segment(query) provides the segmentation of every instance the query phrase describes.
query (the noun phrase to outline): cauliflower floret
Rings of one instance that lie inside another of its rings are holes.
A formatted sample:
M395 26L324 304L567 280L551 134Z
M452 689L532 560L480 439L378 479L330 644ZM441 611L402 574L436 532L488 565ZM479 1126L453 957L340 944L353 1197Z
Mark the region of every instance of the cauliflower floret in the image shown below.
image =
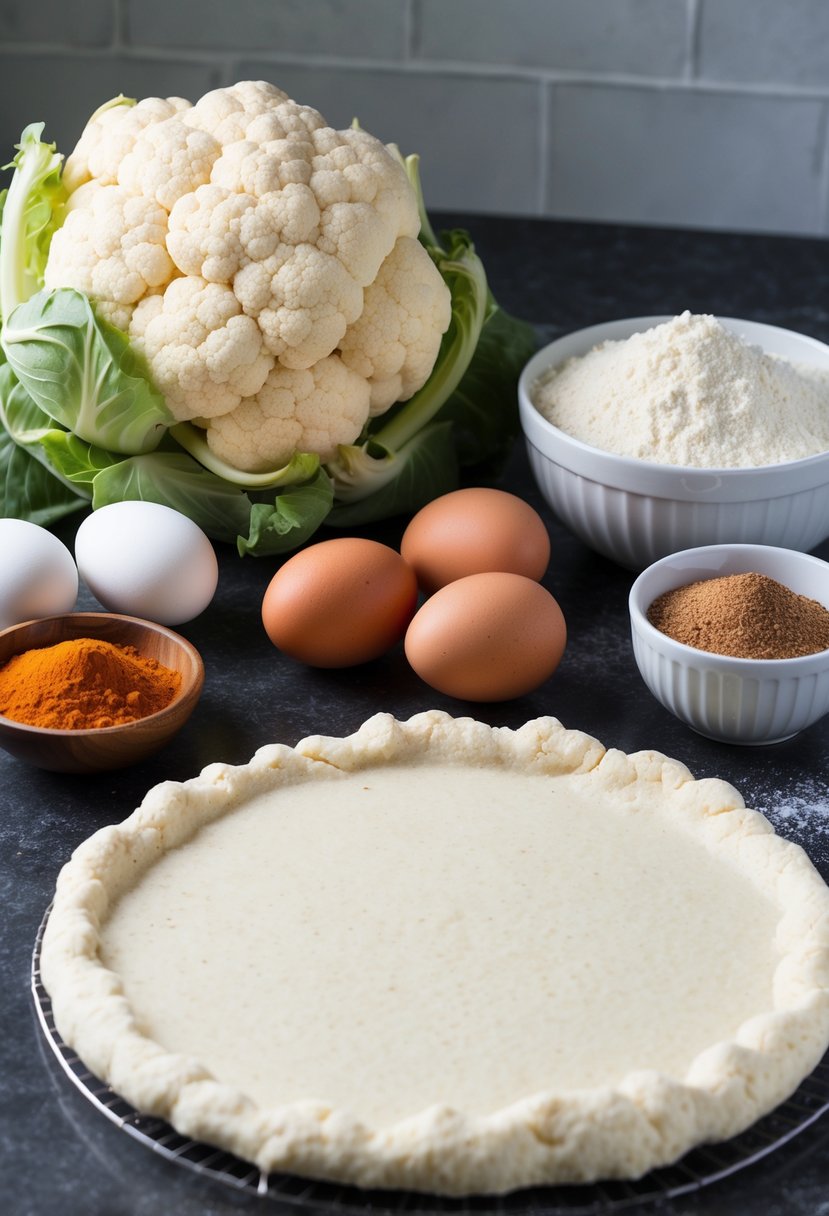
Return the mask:
M102 319L123 332L128 332L134 309L132 305L120 304L110 301L103 301L97 300L95 304L95 312Z
M260 200L254 216L244 218L258 242L257 251L236 249L240 270L232 284L246 312L258 319L269 348L286 367L305 368L332 352L363 308L362 290L372 283L400 235L416 236L419 225L416 201L403 169L378 140L362 131L321 129L312 132L307 142L284 140L258 145L249 140L230 145L216 162L211 176L212 184ZM204 219L185 200L171 217L176 262L188 272L213 278L215 262L208 263L218 225L213 223L206 194L202 191ZM279 238L273 253L266 252L274 234ZM294 254L286 256L284 245L295 246Z
M324 459L333 456L338 445L352 443L358 436L368 415L369 387L363 378L348 369L335 354L322 359L309 369L293 370L276 366L257 395L229 413L205 422L207 442L216 455L236 467L251 472L259 472L284 465L296 450L317 452Z
M338 259L309 244L281 246L277 254L260 262L247 264L234 278L233 289L246 313L256 318L268 349L288 368L307 368L334 351L349 325L358 318L363 308L363 292Z
M249 194L231 192L217 185L206 185L180 199L170 215L168 247L178 267L186 273L199 274L209 281L231 282L238 271L251 263L261 263L275 254L280 245L293 245L314 240L318 232L319 210L309 188L290 182L283 190L261 201Z
M213 164L221 152L221 145L208 133L188 126L175 116L147 126L136 138L132 147L123 157L118 169L118 182L129 191L154 198L169 211L179 199L209 181Z
M72 195L66 221L53 236L44 283L48 289L64 285L70 277L73 286L94 298L99 312L112 321L115 316L128 323L130 311L122 306L132 305L152 289L166 285L174 275L174 268L165 243L167 230L166 213L154 200L130 194L118 186L89 182Z
M194 105L173 97L104 107L91 119L67 165L65 179L70 191L67 220L53 238L46 270L48 287L74 287L89 294L100 315L125 330L147 359L153 377L177 420L203 419L214 448L246 450L232 436L262 420L262 451L257 467L288 458L292 443L321 454L356 438L369 416L414 393L428 377L449 317L449 291L416 240L419 226L417 199L400 160L376 138L361 130L333 130L316 110L298 104L269 83L253 81L210 92ZM324 420L326 402L333 412L330 426Z
M420 228L417 202L403 167L381 142L363 130L351 129L341 131L325 128L311 135L316 151L310 184L322 207L331 208L333 232L340 228L338 204L370 204L388 232L395 233L383 255L389 252L399 235L417 236ZM366 281L373 281L375 270Z
M135 347L146 357L154 380L175 417L181 421L197 418L209 418L234 410L242 400L259 392L273 366L274 359L264 348L260 330L252 319L243 315L237 299L228 287L193 277L184 277L173 281L162 296L150 296L137 305L130 324L129 335Z
M217 89L207 93L188 112L184 119L187 124L209 133L223 145L250 138L259 144L271 139L281 139L292 133L304 133L326 125L322 116L313 108L300 105L289 98L287 94L265 81L245 81L230 87Z
M173 97L165 99L152 97L144 99L134 105L117 105L103 107L92 116L64 167L63 181L68 191L73 192L82 184L93 179L102 184L115 184L121 162L145 127L191 108L191 103L182 98Z
M257 201L251 195L233 194L215 185L204 185L178 200L170 215L167 245L175 263L183 273L199 275L208 281L229 283L248 256L248 233L256 239L250 228ZM278 242L278 233L262 250L264 257L273 252Z
M307 140L280 137L259 142L249 139L240 140L225 146L222 155L214 164L211 174L211 182L228 190L245 192L260 198L282 189L292 183L309 185L312 172L313 144Z
M407 400L426 382L435 362L443 333L448 326L451 314L449 294L435 265L418 241L409 237L401 237L365 294L365 306L359 319L349 328L340 345L343 362L366 379L371 387L371 415L382 413L395 402Z

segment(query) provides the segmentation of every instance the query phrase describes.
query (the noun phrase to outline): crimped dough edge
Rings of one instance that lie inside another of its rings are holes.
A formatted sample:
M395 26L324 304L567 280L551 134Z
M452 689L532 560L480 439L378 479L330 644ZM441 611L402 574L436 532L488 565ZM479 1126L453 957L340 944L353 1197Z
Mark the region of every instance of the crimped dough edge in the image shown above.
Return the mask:
M42 944L41 971L59 1032L88 1068L139 1110L168 1120L180 1133L228 1149L267 1172L276 1170L374 1188L400 1188L445 1194L502 1193L529 1185L591 1182L601 1178L634 1178L677 1159L696 1144L731 1138L786 1098L819 1062L829 1042L829 890L800 847L777 836L763 815L746 808L738 791L720 779L696 780L684 765L652 750L627 755L545 716L512 731L430 710L403 721L378 713L347 738L310 736L293 747L266 745L244 766L211 764L192 780L157 784L122 824L103 828L81 844L61 872ZM118 978L99 961L100 929L110 905L158 857L249 798L285 783L313 779L321 764L344 770L412 761L471 764L574 777L592 794L669 805L675 823L741 872L782 909L776 937L781 956L774 975L774 1006L742 1023L733 1041L713 1044L695 1058L682 1082L650 1070L632 1071L617 1086L539 1092L485 1117L472 1117L438 1104L391 1126L370 1128L347 1111L308 1101L263 1110L241 1092L217 1081L197 1059L167 1051L142 1033Z

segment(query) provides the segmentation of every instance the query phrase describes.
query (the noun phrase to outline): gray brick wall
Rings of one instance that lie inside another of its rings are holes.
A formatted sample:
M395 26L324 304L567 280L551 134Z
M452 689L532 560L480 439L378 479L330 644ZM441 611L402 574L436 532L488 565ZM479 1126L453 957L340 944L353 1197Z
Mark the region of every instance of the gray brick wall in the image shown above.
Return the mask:
M250 76L266 78L322 111L333 125L346 125L354 115L379 136L421 153L428 200L433 207L453 210L829 235L829 0L106 0L4 0L0 6L0 158L7 159L23 125L42 119L61 149L69 152L91 110L114 93L198 96L210 88Z

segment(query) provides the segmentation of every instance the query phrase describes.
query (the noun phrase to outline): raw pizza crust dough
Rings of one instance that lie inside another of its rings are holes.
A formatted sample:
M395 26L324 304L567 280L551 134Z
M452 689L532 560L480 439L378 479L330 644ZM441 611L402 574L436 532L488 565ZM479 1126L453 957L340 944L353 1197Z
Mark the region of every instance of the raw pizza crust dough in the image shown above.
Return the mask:
M398 1187L448 1194L497 1193L533 1184L638 1176L701 1143L733 1136L787 1097L820 1060L829 1040L829 891L803 851L782 838L722 780L695 780L683 765L651 750L627 756L545 717L513 731L429 710L402 723L380 713L347 739L310 737L295 747L265 746L247 766L211 765L192 781L157 785L125 823L93 834L63 867L43 942L41 968L59 1032L89 1068L137 1108L271 1170L379 1187Z

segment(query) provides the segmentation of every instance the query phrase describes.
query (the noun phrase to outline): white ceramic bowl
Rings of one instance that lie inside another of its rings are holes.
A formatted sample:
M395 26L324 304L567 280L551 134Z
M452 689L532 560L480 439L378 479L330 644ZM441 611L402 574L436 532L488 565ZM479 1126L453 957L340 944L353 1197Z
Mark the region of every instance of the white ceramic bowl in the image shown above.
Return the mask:
M809 550L829 535L829 452L787 463L754 468L704 469L659 464L605 452L567 435L541 415L530 399L534 384L544 373L571 357L583 355L600 342L625 339L671 318L643 317L597 325L563 337L538 351L526 366L519 380L519 408L531 466L541 492L562 521L591 548L635 570L669 553L698 545L731 542L757 543ZM773 326L721 317L723 326L768 351L796 362L829 368L829 346L814 339Z
M709 653L675 641L651 625L646 616L650 604L663 592L703 579L739 573L758 572L769 576L798 593L820 602L829 609L829 563L797 551L759 545L722 545L693 548L661 559L641 573L630 588L629 605L634 655L643 679L654 696L677 717L699 733L722 742L745 744L770 744L790 738L829 712L829 649L802 657L774 660L737 658Z

